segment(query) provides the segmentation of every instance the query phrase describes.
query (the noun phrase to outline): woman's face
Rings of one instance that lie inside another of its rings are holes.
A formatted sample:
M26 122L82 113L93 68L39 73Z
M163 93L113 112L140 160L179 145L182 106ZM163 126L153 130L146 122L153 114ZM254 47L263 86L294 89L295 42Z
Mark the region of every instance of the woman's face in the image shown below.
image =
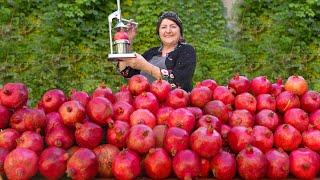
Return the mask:
M159 30L159 35L161 40L163 44L164 45L176 45L181 37L180 28L174 21L167 19L163 19L160 25Z

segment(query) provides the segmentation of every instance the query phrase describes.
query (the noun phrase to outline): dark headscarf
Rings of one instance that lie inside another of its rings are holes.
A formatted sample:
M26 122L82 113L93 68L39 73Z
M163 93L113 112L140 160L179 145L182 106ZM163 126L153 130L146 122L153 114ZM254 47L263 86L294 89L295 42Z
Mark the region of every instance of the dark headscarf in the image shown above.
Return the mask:
M183 33L183 27L181 19L178 17L177 13L170 11L166 11L168 12L164 12L160 14L157 24L156 31L159 36L159 31L160 25L163 19L167 19L171 20L177 24L179 26L180 30L181 37L180 42L184 42Z

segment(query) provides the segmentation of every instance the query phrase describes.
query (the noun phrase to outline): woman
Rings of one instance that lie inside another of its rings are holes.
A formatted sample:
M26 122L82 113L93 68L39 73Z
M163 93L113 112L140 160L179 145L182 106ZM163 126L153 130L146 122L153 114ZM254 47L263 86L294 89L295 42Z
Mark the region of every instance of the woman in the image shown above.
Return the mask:
M187 91L191 91L192 87L192 80L196 65L196 54L193 47L185 42L183 36L183 28L181 20L175 12L164 12L159 18L156 30L161 42L161 46L152 48L145 52L143 55L137 54L135 58L125 58L120 61L118 65L121 73L124 77L128 78L136 74L141 74L147 77L150 83L157 79L162 79L166 80L174 87L179 87ZM128 33L131 40L131 42L136 33L135 29L131 28Z

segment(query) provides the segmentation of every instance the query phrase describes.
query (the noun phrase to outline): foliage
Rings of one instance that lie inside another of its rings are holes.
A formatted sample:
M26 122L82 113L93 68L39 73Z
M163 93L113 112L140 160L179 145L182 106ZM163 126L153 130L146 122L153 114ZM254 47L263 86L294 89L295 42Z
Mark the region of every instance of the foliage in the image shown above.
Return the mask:
M290 75L297 74L304 76L309 82L313 89L320 91L319 33L320 2L316 0L299 1L245 0L239 8L238 20L239 32L234 32L226 27L226 22L223 15L224 10L220 0L209 1L199 0L177 0L173 1L165 0L160 1L152 0L123 0L121 4L122 16L126 18L133 18L139 23L138 34L133 46L136 52L142 53L149 48L161 44L155 32L156 21L160 12L172 10L178 13L183 22L185 39L196 48L198 60L194 82L209 78L214 79L221 84L225 84L232 75L236 73L244 74L251 78L258 75L267 75L272 81L279 77L286 78ZM23 81L28 87L30 92L31 105L35 105L44 92L51 88L59 88L67 92L73 88L90 92L103 82L115 91L127 81L117 74L114 63L107 61L107 56L109 49L108 24L107 19L109 14L117 9L116 0L76 0L72 1L52 0L45 1L37 0L1 0L0 5L0 85L9 82Z

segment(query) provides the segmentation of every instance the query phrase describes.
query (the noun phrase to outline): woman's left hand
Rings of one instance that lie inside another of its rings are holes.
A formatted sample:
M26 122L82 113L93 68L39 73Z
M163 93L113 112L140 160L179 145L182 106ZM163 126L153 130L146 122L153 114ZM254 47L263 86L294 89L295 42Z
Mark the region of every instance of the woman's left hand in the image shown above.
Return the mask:
M146 63L148 63L144 58L143 56L137 53L135 53L136 57L134 58L124 58L120 60L124 62L125 62L126 65L131 67L131 68L139 70L143 70Z

